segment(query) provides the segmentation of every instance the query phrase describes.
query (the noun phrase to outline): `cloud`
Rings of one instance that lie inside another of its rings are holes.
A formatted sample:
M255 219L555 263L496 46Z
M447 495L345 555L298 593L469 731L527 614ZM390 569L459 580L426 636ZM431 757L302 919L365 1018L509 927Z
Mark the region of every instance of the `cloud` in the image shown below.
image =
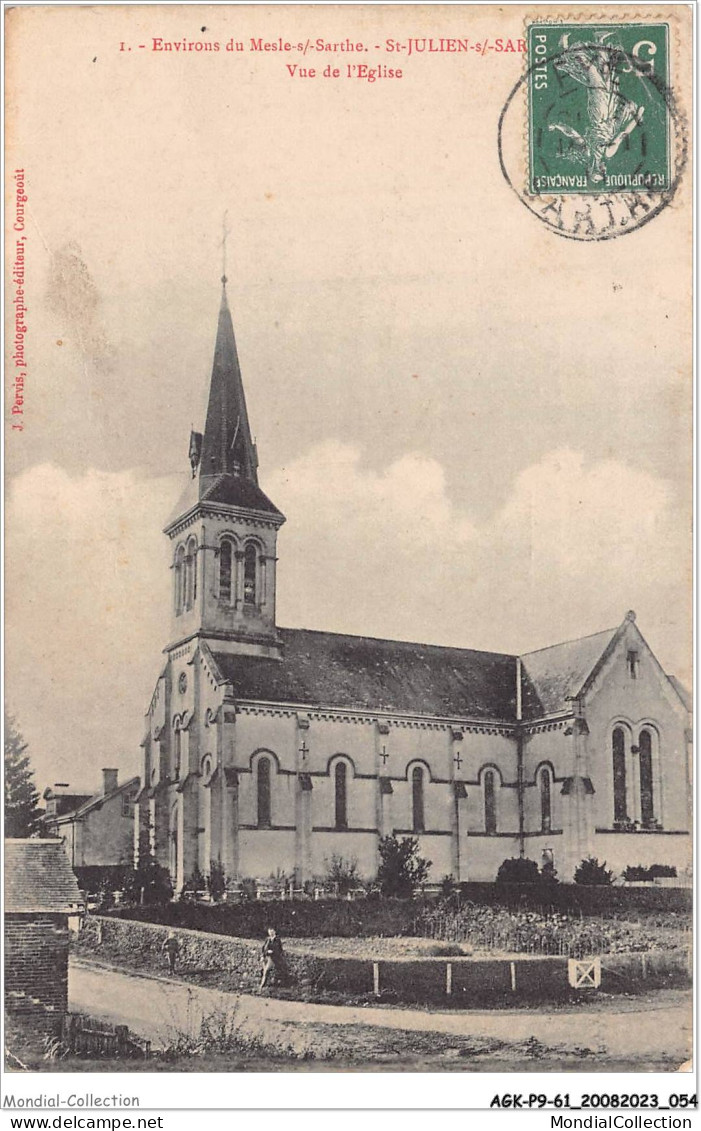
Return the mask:
M326 442L268 480L268 492L291 519L280 538L279 606L280 622L505 651L523 651L618 624L631 606L664 660L688 675L690 608L690 540L685 520L666 481L613 459L588 464L582 454L568 449L552 451L517 474L505 504L478 523L451 503L441 465L434 460L409 453L379 472L364 465L360 450L341 442Z
M686 679L690 623L690 541L686 520L666 482L614 459L588 463L580 453L566 449L551 452L517 474L505 504L478 523L452 503L441 464L411 452L378 470L365 464L361 450L342 441L326 441L266 478L262 486L289 518L279 538L278 617L279 624L516 652L616 625L629 607L665 666ZM96 787L101 766L114 765L129 773L137 769L145 713L168 637L170 606L170 554L161 527L180 491L176 477L146 478L136 472L71 474L46 463L17 476L9 493L7 513L7 699L30 743L41 786L56 779Z

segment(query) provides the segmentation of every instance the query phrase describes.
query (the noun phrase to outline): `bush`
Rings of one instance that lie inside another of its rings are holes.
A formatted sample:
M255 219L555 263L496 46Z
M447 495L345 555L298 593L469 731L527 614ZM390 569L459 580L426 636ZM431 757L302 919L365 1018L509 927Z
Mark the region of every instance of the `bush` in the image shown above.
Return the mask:
M338 895L345 895L351 890L360 886L360 879L358 873L358 863L356 858L347 859L339 854L333 854L329 860L325 860L326 873L322 881L326 885L333 886Z
M130 870L124 889L126 897L133 903L157 904L167 903L172 899L173 891L168 871L152 857L148 857L142 860L138 868Z
M416 837L398 838L394 836L380 838L379 845L380 864L377 876L377 882L383 896L412 899L416 890L427 878L432 862L418 855L419 846Z
M184 883L180 898L185 899L191 898L199 893L204 892L207 888L207 879L198 868L196 869Z
M536 884L541 880L537 862L526 858L508 858L503 861L499 868L496 880L497 884L509 883L528 884Z
M582 860L578 866L574 874L574 880L576 884L593 886L596 885L611 885L613 881L613 872L606 869L606 861L599 863L598 859L594 857L589 857Z
M548 886L553 886L559 884L559 881L557 877L557 871L552 861L547 861L542 865L540 873L540 880L543 885Z
M210 862L210 867L207 879L207 888L213 900L217 901L221 900L227 888L227 879L225 871L221 861L212 859Z
M677 870L675 866L660 864L654 864L648 867L642 865L634 866L627 866L623 873L623 879L628 882L653 881L657 878L673 878L677 876Z

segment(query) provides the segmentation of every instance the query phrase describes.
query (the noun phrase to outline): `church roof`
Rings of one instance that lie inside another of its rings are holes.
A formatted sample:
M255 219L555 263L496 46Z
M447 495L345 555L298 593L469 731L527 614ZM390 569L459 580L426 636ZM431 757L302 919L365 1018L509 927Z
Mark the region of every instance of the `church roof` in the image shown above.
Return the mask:
M222 297L216 339L206 421L199 462L199 472L201 487L200 496L207 490L211 477L229 474L238 465L241 477L257 486L257 458L251 434L232 320L226 296L226 279L224 275Z
M5 872L5 912L22 912L67 913L75 909L82 902L76 879L66 855L62 841L55 839L9 839L4 842Z
M255 482L236 476L228 474L196 479L189 478L177 505L168 521L167 529L185 515L200 502L227 505L269 513L282 517L281 513Z
M216 652L213 647L215 661L237 698L372 711L378 710L446 717L515 720L515 656L463 649L296 629L279 629L279 636L283 645L283 660Z
M217 329L205 427L203 434L192 432L190 443L190 458L193 471L165 528L166 532L200 503L230 506L272 514L285 519L258 485L256 448L252 438L232 319L227 300L226 276L222 276L223 289Z
M693 708L693 700L688 688L674 675L668 675L668 678L688 712L691 712Z
M536 718L572 709L570 699L578 694L618 632L619 628L607 630L585 637L544 648L522 656L524 718Z

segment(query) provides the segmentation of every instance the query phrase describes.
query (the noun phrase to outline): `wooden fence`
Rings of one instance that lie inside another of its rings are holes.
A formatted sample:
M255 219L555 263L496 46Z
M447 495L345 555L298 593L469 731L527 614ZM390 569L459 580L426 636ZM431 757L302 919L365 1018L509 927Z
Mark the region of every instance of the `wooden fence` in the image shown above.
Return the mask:
M132 1035L126 1025L115 1025L80 1014L67 1014L64 1019L62 1030L62 1042L71 1053L99 1059L126 1058L141 1058L150 1057L152 1043Z

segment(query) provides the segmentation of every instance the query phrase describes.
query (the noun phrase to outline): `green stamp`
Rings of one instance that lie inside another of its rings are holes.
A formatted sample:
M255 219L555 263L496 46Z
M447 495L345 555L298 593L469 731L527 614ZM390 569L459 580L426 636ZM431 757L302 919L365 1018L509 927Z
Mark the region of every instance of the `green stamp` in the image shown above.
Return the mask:
M666 23L594 24L531 24L528 30L529 186L530 194L609 194L619 192L663 192L671 186L669 78L669 29Z

